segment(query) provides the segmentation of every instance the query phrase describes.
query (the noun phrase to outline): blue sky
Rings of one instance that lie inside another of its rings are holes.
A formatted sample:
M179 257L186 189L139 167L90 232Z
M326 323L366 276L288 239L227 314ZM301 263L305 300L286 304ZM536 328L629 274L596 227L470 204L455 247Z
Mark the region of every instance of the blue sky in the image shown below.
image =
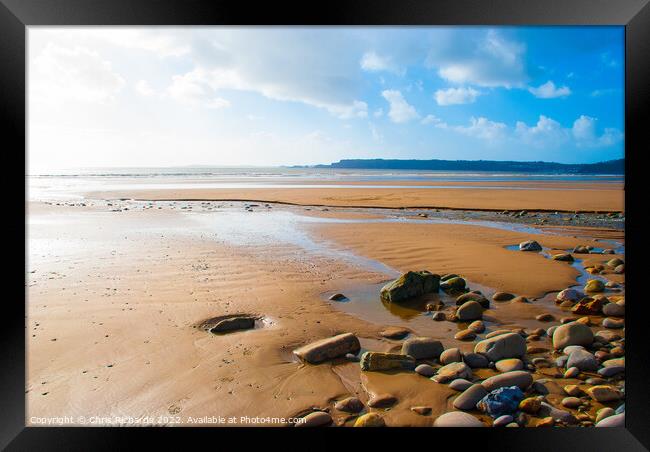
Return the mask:
M622 27L494 27L220 28L54 28L30 27L28 35L29 168L34 171L81 166L273 165L326 163L344 158L380 158L534 160L569 162L591 162L624 157L624 31Z

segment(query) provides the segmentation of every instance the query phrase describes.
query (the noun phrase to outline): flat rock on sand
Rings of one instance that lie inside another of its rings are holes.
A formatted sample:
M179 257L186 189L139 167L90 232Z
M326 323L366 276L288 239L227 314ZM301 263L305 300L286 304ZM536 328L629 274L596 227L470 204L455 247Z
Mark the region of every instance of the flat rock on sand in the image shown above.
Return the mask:
M322 339L294 350L294 354L304 361L315 364L331 359L344 356L348 353L357 354L360 349L360 344L358 339L353 333L345 333L333 337Z
M522 336L516 333L508 333L492 337L479 342L475 345L474 352L485 355L490 361L498 361L507 358L519 358L525 355L526 351L526 341Z
M297 427L313 427L329 425L332 421L331 417L328 413L324 412L313 412L300 419L302 420L294 425Z
M454 400L453 405L456 409L463 410L471 410L476 408L476 404L488 394L488 391L480 384L474 384L467 389Z
M472 372L470 368L464 363L460 362L456 362L444 366L439 369L438 370L437 374L431 379L439 383L445 383L459 378L468 379L472 377Z
M407 339L403 344L401 350L402 354L411 356L416 359L437 359L443 351L444 348L441 342L432 338L424 337L417 337L415 338Z
M485 425L479 420L475 417L467 413L459 411L451 411L453 412L446 413L438 417L434 422L434 427L484 427Z
M401 339L405 337L410 334L410 330L401 327L389 326L379 333L383 337L391 339Z
M493 391L499 388L504 387L517 386L521 389L524 390L532 384L533 378L529 372L518 370L520 371L513 371L493 376L485 380L481 383L484 388L489 391Z
M365 352L362 356L360 362L361 370L366 371L382 371L396 369L415 369L415 359L412 357L407 355L381 352Z
M523 369L524 365L523 361L519 359L515 358L505 359L496 362L495 365L496 369L500 372L507 372L519 370Z

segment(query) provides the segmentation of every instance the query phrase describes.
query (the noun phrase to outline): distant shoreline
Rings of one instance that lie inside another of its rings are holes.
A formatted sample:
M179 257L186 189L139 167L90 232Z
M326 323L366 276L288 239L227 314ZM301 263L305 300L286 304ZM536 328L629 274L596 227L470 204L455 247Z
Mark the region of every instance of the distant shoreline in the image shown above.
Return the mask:
M440 160L436 159L428 160L404 159L345 159L329 164L295 166L291 168L348 169L421 170L440 171L479 171L502 172L549 173L592 174L625 175L625 159L619 159L587 164L569 164L550 162L493 161L487 160Z

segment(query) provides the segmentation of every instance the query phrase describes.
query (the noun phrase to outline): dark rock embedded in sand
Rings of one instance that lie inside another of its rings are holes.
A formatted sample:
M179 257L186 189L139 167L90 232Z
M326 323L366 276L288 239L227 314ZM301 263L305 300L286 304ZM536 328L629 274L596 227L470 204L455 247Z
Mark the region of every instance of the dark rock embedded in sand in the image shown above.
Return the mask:
M479 342L475 345L474 352L485 355L490 361L496 361L507 358L519 358L525 355L526 351L526 341L522 336L516 333L507 333L489 338Z
M519 244L519 250L522 251L541 251L542 249L541 245L536 241L534 240L529 240Z
M403 344L401 350L401 354L411 356L416 359L437 359L444 350L442 343L438 340L426 337L417 337L408 339Z
M497 292L493 294L492 299L495 301L507 301L511 300L516 297L514 296L516 295L512 294L505 292Z
M440 288L446 291L454 290L459 291L465 290L466 286L466 280L459 276L455 276L445 280L440 284Z
M585 297L572 307L571 312L580 315L596 315L600 313L602 309L604 302L603 300L599 298Z
M353 333L345 333L333 337L322 339L294 350L294 354L304 361L314 364L338 357L344 356L349 353L355 354L359 352L360 348L360 344L358 339Z
M483 308L478 302L474 301L469 301L461 305L456 312L456 317L461 321L469 321L476 320L482 318Z
M524 398L524 394L519 387L515 386L509 387L502 387L490 392L477 403L477 408L495 418L507 414L513 414L517 409L521 400Z
M489 365L489 360L484 356L480 354L476 353L468 353L464 355L463 359L466 364L472 368L487 368Z
M393 302L397 302L429 293L438 291L440 286L440 276L424 270L419 272L410 271L402 275L397 279L387 284L381 289L380 294L381 298L387 301Z
M233 317L224 319L220 321L214 326L208 330L212 333L218 333L233 332L231 331L250 329L254 328L256 319L254 317L244 316Z
M574 260L573 256L569 253L561 253L553 255L552 259L558 261L573 262Z
M361 371L381 371L395 369L406 369L410 370L415 368L415 359L412 357L407 355L381 352L365 352L362 356L360 362Z
M488 309L490 306L489 300L481 294L473 292L469 292L459 296L456 300L456 304L460 306L469 301L474 301L479 303L483 308Z
M338 301L344 300L348 298L344 295L340 293L338 293L331 295L329 298L329 300Z

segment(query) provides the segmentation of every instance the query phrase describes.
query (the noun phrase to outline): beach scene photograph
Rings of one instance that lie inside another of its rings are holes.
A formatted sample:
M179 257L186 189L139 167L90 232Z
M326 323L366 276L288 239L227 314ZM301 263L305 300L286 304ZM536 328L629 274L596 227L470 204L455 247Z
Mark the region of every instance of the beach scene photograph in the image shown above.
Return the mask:
M307 427L412 427L561 428L625 426L625 30L622 26L234 27L29 27L27 31L27 88L25 338L26 426Z

